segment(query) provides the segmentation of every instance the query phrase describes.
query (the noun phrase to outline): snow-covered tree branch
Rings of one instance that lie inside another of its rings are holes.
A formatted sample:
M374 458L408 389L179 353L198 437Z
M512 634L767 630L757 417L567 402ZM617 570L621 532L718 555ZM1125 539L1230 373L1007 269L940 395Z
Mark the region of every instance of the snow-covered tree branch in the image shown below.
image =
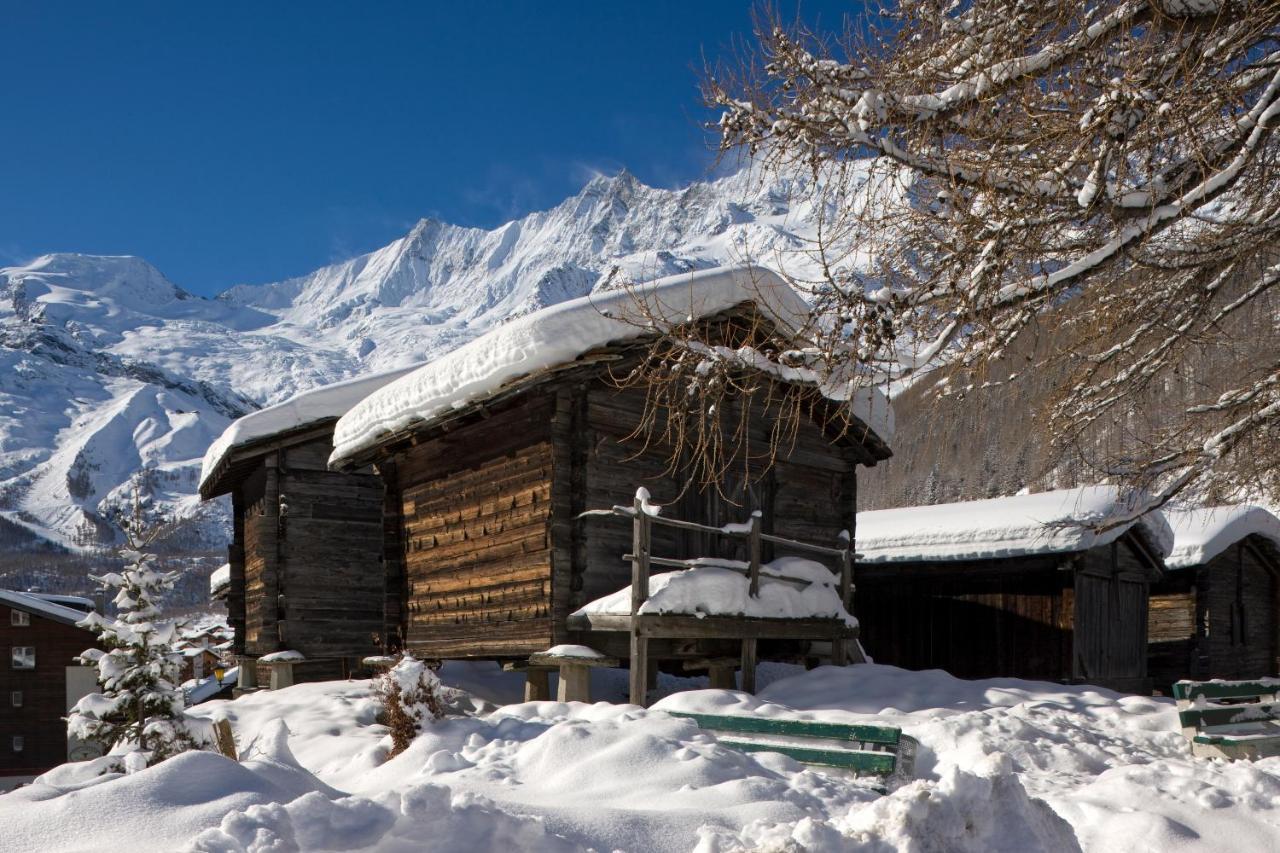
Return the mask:
M746 151L774 170L809 169L829 199L833 183L856 181L875 198L836 206L827 233L860 250L841 252L832 238L819 247L823 281L807 283L817 316L836 319L821 347L857 361L867 382L902 380L939 367L953 371L944 387L955 392L980 381L992 365L1028 348L1023 338L1048 336L1054 345L1037 356L1064 378L1044 412L1050 442L1088 455L1099 474L1141 485L1161 501L1188 487L1238 499L1245 490L1280 498L1280 417L1280 287L1280 144L1280 3L1261 0L1104 0L1068 3L906 0L832 38L763 13L756 50L735 70L715 69L706 76L706 100L722 110L719 129L724 152ZM1178 401L1177 416L1156 422L1140 408L1156 393ZM1207 376L1195 368L1211 351L1230 367ZM1100 431L1119 429L1125 441L1100 441Z

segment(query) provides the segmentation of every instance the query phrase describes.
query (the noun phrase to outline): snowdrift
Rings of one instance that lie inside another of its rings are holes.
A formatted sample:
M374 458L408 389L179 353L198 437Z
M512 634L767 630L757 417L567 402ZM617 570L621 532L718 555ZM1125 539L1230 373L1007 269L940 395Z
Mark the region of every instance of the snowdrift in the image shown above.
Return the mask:
M995 851L1219 850L1270 851L1280 833L1280 759L1230 764L1191 758L1175 726L1173 703L1095 689L1006 679L965 682L938 671L910 672L877 664L805 671L776 664L762 668L759 696L711 689L669 695L648 711L625 705L542 702L487 706L518 688L517 679L492 667L449 665L443 680L469 684L476 713L435 723L404 753L388 761L388 740L365 681L308 684L200 706L199 713L231 719L244 759L240 765L208 753L189 754L132 775L95 776L98 764L64 765L29 787L0 797L1 849L170 851L419 850L441 851L526 850L738 851L743 850ZM804 767L778 754L740 754L666 709L898 725L921 741L917 780L882 797L866 781Z

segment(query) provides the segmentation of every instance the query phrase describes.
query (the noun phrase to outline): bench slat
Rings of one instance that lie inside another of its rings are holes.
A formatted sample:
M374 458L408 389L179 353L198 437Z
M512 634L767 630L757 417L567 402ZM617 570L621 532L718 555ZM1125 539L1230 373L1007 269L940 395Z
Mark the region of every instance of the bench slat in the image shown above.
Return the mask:
M720 744L745 752L774 752L786 755L803 764L854 770L865 774L884 775L892 774L897 763L896 756L889 752L872 752L813 748L761 742L721 740Z
M1232 705L1214 705L1204 708L1188 708L1179 711L1179 722L1182 728L1223 726L1275 720L1280 720L1280 702Z
M1232 745L1257 746L1268 744L1280 743L1280 733L1268 736L1212 734L1205 733L1196 735L1193 739L1196 743L1215 745Z
M901 733L899 729L889 727L761 718L699 714L669 711L672 716L694 720L701 728L712 730L743 734L766 734L868 743L895 746L899 744Z
M1232 698L1244 698L1276 694L1280 689L1280 681L1272 680L1270 681L1228 681L1206 682L1178 681L1173 686L1173 698L1180 700L1193 700L1197 698L1215 699Z

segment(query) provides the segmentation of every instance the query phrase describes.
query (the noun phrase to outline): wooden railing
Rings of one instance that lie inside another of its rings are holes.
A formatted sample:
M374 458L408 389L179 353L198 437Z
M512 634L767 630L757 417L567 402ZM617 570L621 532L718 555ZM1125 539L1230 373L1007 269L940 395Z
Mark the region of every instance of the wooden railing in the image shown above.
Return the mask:
M631 700L641 705L648 681L647 642L635 628L640 610L649 597L649 581L652 567L688 568L698 565L696 561L659 557L652 554L652 531L654 525L746 542L748 554L746 573L751 598L759 597L763 545L767 543L794 551L835 559L838 563L839 595L846 612L852 613L855 588L852 575L854 559L848 530L840 532L838 547L825 546L764 533L761 528L761 512L753 512L746 523L718 527L662 516L649 504L647 490L638 489L631 507L618 505L606 510L588 510L578 517L618 516L631 519L633 527L632 552L622 556L632 564L631 603ZM754 692L755 640L743 640L743 690ZM843 639L832 643L832 662L842 666L846 661L846 651ZM807 586L810 581L770 573L770 579ZM715 563L718 567L738 570L737 566Z

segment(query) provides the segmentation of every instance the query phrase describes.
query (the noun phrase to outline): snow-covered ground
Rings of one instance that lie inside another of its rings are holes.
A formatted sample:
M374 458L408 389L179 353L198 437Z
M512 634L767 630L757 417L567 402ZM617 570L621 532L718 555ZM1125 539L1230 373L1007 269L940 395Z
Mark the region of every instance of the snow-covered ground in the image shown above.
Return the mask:
M448 665L443 681L471 691L474 713L439 721L394 760L366 681L308 684L200 706L197 713L230 719L243 757L240 765L212 753L189 753L134 775L92 781L84 765L59 767L30 786L0 797L0 850L430 850L434 851L539 850L727 851L731 850L1094 851L1275 850L1280 839L1280 759L1227 763L1190 757L1170 702L1093 689L1013 680L961 681L939 671L913 672L873 664L811 671L766 664L759 696L708 690L670 694L650 710L607 704L516 703L520 681L490 665ZM882 797L863 780L803 767L779 755L749 755L719 746L690 722L662 713L676 709L898 725L921 742L916 781ZM621 693L626 673L606 670L592 686L598 696Z

